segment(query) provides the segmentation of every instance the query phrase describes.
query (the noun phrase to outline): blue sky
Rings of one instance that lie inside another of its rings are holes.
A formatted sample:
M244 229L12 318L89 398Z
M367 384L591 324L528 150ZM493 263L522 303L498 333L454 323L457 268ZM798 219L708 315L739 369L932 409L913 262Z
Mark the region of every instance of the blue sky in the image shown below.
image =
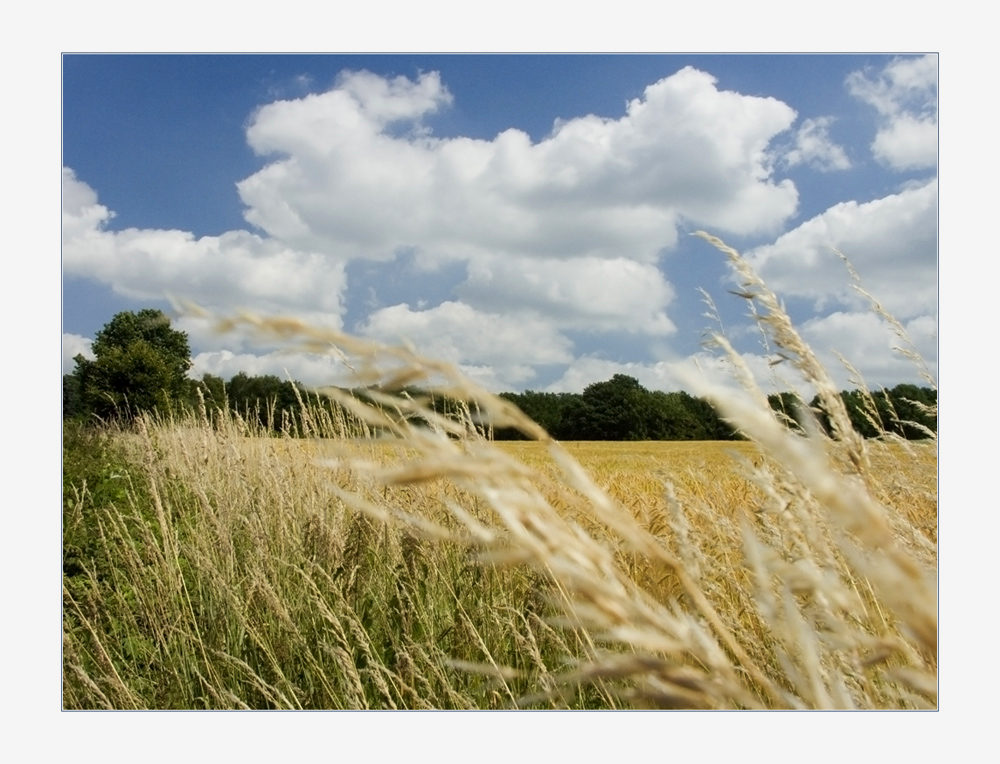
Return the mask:
M848 255L868 290L903 324L934 377L937 373L937 60L935 56L594 55L588 56L63 56L63 371L116 311L168 306L167 293L226 314L238 308L294 316L394 344L404 338L426 353L460 364L467 374L493 390L572 390L626 372L653 389L687 389L690 371L719 369L701 341L720 324L707 316L701 288L712 296L727 336L753 370L781 388L792 387L759 339L720 253L689 233L705 229L743 251L785 302L800 329L843 387L854 386L834 353L847 357L870 386L922 381L915 366L891 349L899 340L856 292L832 247ZM287 356L237 337L219 337L191 318L176 323L190 334L195 374L286 373L307 383L343 382L343 368L326 359Z

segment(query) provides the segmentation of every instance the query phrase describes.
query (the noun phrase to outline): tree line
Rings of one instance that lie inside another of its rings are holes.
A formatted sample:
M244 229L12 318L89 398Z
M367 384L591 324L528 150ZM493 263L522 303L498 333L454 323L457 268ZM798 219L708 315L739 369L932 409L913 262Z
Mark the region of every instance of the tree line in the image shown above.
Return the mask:
M303 419L304 385L272 375L250 376L241 372L228 381L208 373L198 382L187 377L191 364L187 334L172 328L168 317L159 310L119 313L97 334L93 345L94 361L78 355L73 373L63 376L63 418L75 419L123 420L145 411L166 411L205 406L209 411L226 408L263 430L300 434L309 431ZM500 394L559 440L740 440L741 434L720 417L708 401L683 392L648 391L633 377L617 373L609 380L588 385L582 393L521 392ZM877 392L843 391L841 395L855 429L866 438L892 433L908 439L926 438L937 432L937 390L908 384ZM816 397L807 404L789 392L769 396L770 405L790 428L805 429L807 416L829 432L832 428ZM309 405L335 417L339 408L330 399L309 396ZM432 396L433 409L445 415L460 410L456 402ZM514 430L499 429L485 432L496 439L517 439L524 436ZM364 397L363 389L352 393ZM414 397L425 393L411 390Z
M521 393L502 393L502 397L513 403L558 440L734 440L739 436L730 425L721 419L708 401L694 397L685 392L649 391L631 376L616 374L609 380L591 384L581 393L551 393L528 391ZM516 438L520 436L514 431L499 431L494 434L497 439Z

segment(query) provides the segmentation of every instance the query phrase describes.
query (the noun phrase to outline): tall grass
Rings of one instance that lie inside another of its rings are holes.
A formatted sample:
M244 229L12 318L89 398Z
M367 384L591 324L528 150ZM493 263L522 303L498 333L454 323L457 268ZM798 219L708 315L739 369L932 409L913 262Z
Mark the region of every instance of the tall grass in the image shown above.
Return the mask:
M361 398L335 388L323 391L347 413L336 419L303 399L305 438L271 438L228 411L139 420L135 429L115 432L105 443L109 471L68 486L64 511L64 550L73 549L72 575L64 575L64 705L68 708L928 708L937 704L936 486L926 484L927 465L936 465L935 443L867 442L855 434L832 382L772 295L738 254L711 238L727 255L755 298L767 336L818 392L834 436L815 426L796 434L777 419L753 377L721 336L715 339L737 367L747 395L701 389L754 443L724 467L717 462L695 475L666 464L659 470L623 465L586 470L570 451L505 401L475 386L449 365L285 319L227 318L223 330L240 325L313 351L336 345L369 390ZM457 416L445 417L401 389L412 384L462 402ZM489 427L515 427L538 442L534 453L488 440Z

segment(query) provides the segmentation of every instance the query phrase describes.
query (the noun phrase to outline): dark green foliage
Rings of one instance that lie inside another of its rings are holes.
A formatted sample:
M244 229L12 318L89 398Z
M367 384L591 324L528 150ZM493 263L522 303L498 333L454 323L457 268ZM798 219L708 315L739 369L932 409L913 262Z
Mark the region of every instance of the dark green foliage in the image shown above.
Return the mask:
M282 423L286 421L298 407L292 383L271 375L256 376L251 377L240 371L226 386L226 393L231 409L239 413L245 420L253 422L265 429L277 432L282 431Z
M658 411L650 405L648 392L631 376L616 374L608 381L591 384L584 389L582 396L583 405L573 412L572 426L580 435L579 440L648 440L651 423L655 429Z
M872 438L893 435L912 440L925 439L937 434L937 393L935 389L908 384L900 384L891 389L874 392L859 390L844 391L840 393L853 428L863 437ZM793 393L783 393L769 396L770 406L782 416L787 415L795 421L789 425L802 429L803 417L807 415L815 415L818 424L828 435L832 434L832 426L818 396L814 397L806 411Z
M559 393L537 392L529 390L523 393L501 393L501 397L515 404L524 413L554 437L564 440L565 426L568 412L579 403L579 395L570 393ZM521 439L525 437L515 430L494 433L498 439Z
M783 423L793 429L804 431L805 417L811 416L805 404L797 394L789 392L770 394L768 400L771 409L775 411Z
M63 390L62 405L63 419L78 419L85 415L86 412L82 402L79 378L73 374L64 374L63 379L62 392Z
M648 391L633 377L620 374L607 381L591 384L582 394L525 392L521 393L505 393L501 396L513 403L556 438L563 440L732 440L735 432L719 417L710 403L681 391L677 392ZM494 436L499 439L519 437L515 432L499 431Z
M138 313L126 312L119 313L96 335L92 348L95 355L99 360L106 351L114 349L127 349L138 343L144 343L161 358L171 375L170 379L174 386L172 392L179 392L183 380L191 365L189 344L186 334L171 328L169 319L162 311L151 309L142 309Z
M117 314L96 336L93 346L95 360L91 361L78 354L75 359L77 366L68 385L64 382L64 417L68 408L75 414L91 414L103 419L128 419L143 411L164 410L183 400L188 389L186 374L191 365L190 350L186 334L171 328L169 318L159 310L145 309L137 313L125 312Z
M202 399L208 412L228 409L227 384L222 378L206 373L200 381L191 381L191 391L188 397L193 401L197 399L197 394L194 390L200 390Z
M675 438L687 440L738 440L742 438L733 427L723 420L710 402L703 398L695 398L684 391L673 393L667 393L668 396L676 396L680 402L689 413L691 417L688 421L693 423L686 434Z
M872 438L881 435L886 429L888 418L887 402L885 396L876 393L874 397L857 390L841 392L841 396L846 408L853 427L861 435L866 438Z
M908 439L920 439L928 437L928 431L937 433L937 391L930 388L923 388L910 384L899 384L888 393L895 415L892 420L892 425L900 435Z

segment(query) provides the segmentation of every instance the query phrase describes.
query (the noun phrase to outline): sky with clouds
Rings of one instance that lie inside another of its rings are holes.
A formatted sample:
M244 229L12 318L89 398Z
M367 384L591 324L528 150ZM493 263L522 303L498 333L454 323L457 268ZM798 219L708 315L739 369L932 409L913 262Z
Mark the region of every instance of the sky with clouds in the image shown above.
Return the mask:
M167 294L215 311L289 315L388 343L408 342L427 355L454 362L489 389L575 391L620 372L632 375L651 389L682 390L692 369L719 367L702 343L709 332L722 330L754 370L787 386L752 321L722 254L691 233L704 229L739 249L771 287L842 388L854 386L836 354L846 357L870 386L923 381L916 366L892 349L901 342L858 290L836 250L847 256L866 290L899 321L936 378L938 301L938 61L935 55L821 56L101 56L63 56L63 371L116 311L168 306ZM313 384L348 382L337 359L292 355L233 336L217 336L202 322L184 316L176 321L191 337L195 376L271 373Z

